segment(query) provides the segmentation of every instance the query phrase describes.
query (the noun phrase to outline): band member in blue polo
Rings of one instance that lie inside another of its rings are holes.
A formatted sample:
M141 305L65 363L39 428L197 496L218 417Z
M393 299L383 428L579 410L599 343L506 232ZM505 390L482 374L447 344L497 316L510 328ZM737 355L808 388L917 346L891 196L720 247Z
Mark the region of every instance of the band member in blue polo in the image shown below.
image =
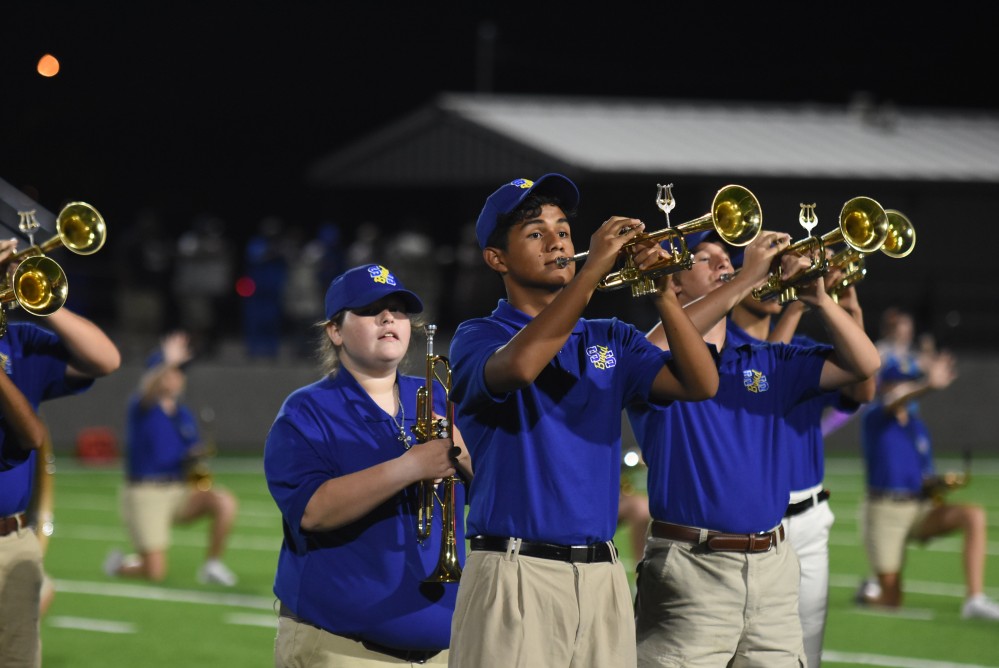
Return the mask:
M446 665L457 584L431 580L442 557L443 507L436 506L427 535L419 535L420 484L460 474L467 480L471 478L471 463L456 429L452 438L432 438L419 443L413 430L418 418L417 395L428 379L400 374L399 366L407 354L411 336L411 315L422 313L424 304L384 266L369 263L349 270L332 280L326 295L320 349L324 378L293 392L284 402L267 436L263 463L268 487L282 514L284 536L273 587L281 608L275 650L275 666L392 666L416 664ZM464 485L456 483L454 505L457 515L454 549L460 565L464 560ZM445 388L433 380L433 415L446 416Z
M195 575L200 584L236 585L239 579L222 560L239 509L235 493L215 483L202 487L191 476L191 467L208 455L208 445L203 439L195 413L184 401L187 383L186 367L193 357L188 334L180 330L164 335L159 347L147 358L146 368L127 404L126 431L125 483L119 495L120 512L135 552L127 555L119 549L112 549L104 561L104 571L109 576L163 581L167 575L173 525L187 524L203 518L210 519L205 559Z
M575 184L560 174L547 174L535 181L520 178L503 185L487 198L475 228L485 263L501 276L507 294L490 316L461 323L451 341L457 420L476 465L467 524L471 550L460 584L453 625L450 666L465 668L515 667L604 668L635 665L634 621L629 583L612 541L618 520L621 450L621 411L628 400L702 400L714 394L717 379L711 354L669 290L661 290L653 299L674 350L672 357L647 342L638 330L615 319L589 320L581 317L600 280L611 270L624 245L645 227L635 218L611 217L591 236L588 259L580 270L556 260L574 255L569 218L580 198ZM662 251L654 244L638 251L658 257Z
M676 402L664 408L651 405L629 407L629 418L648 466L648 486L652 524L637 583L636 614L639 666L797 665L805 661L798 610L799 563L780 522L788 506L791 479L785 442L779 438L780 423L801 399L864 379L878 370L877 350L857 323L815 281L799 290L799 296L818 313L829 334L833 349L775 344L737 345L727 338L727 313L765 279L774 258L789 242L789 235L765 230L745 248L743 269L727 282L733 271L725 245L707 233L688 242L694 253L694 268L674 275L676 294L707 341L718 349L719 392L706 402ZM780 259L783 275L792 276L809 262L786 252ZM660 331L653 329L649 338L665 347Z
M982 619L999 621L999 603L985 594L988 518L985 510L980 504L948 501L943 490L934 490L937 476L930 432L919 411L919 403L928 394L946 389L957 379L956 360L951 353L937 349L932 339L923 338L919 349L914 346L914 319L910 313L891 307L882 314L882 338L877 342L884 363L877 379L877 398L867 406L862 416L861 440L865 466L866 494L861 510L863 539L870 569L878 577L876 582L862 583L857 602L897 609L903 602L903 574L907 544L911 541L926 542L934 538L959 532L964 534L962 559L966 591L960 614L963 619Z
M0 342L0 528L0 660L6 665L32 666L40 664L40 600L43 577L42 550L34 527L29 525L26 516L33 493L38 453L48 433L37 414L41 402L79 393L91 387L95 379L115 371L120 365L120 352L104 332L91 321L64 307L45 318L43 326L27 321L9 322ZM0 241L0 265L4 264L15 249L15 240Z
M783 521L788 539L799 559L801 572L798 608L808 666L814 668L819 667L828 607L829 559L829 534L835 518L829 503L830 491L824 487L824 460L823 418L831 408L843 415L854 413L861 404L874 398L875 380L871 377L859 383L846 386L838 391L820 393L796 405L778 425L780 439L785 441L791 479L790 499ZM759 300L748 294L733 308L728 323L727 346L751 345L766 341L789 343L802 347L821 345L831 352L831 347L796 333L805 310L804 302L794 301L782 308L779 299ZM863 316L855 288L852 284L839 295L837 302L863 328ZM827 291L842 278L842 270L832 268L824 278ZM733 253L732 262L737 270L741 265L741 255Z

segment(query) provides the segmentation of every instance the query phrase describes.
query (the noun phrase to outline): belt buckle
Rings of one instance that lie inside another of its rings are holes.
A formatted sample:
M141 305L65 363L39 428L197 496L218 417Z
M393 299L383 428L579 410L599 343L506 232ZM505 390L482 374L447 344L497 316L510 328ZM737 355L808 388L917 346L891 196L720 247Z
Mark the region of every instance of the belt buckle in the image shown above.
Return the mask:
M776 532L773 531L769 532L763 532L756 534L750 534L750 552L768 552L772 550L776 542ZM767 546L765 550L756 550L757 541L765 538L767 541Z
M572 563L589 563L591 560L591 546L587 545L573 545L569 547L569 561Z
M779 528L766 533L769 540L768 545L766 552L773 550L779 541L779 534L780 526Z

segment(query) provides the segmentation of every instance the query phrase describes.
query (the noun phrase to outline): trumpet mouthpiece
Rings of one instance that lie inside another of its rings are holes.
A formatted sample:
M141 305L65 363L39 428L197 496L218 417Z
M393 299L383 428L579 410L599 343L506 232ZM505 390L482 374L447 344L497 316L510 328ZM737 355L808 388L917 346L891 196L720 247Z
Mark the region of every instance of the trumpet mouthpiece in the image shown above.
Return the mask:
M556 265L560 268L565 268L570 262L570 258L564 257L559 257L555 259Z

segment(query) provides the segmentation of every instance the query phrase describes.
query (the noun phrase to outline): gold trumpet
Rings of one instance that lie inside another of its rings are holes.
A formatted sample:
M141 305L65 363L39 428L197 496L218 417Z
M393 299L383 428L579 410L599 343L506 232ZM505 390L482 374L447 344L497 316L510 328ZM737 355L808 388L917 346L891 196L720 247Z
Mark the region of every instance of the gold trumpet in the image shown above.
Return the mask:
M797 288L825 275L828 271L830 262L826 255L825 249L844 241L850 248L863 253L871 253L881 248L888 238L888 216L879 203L868 197L859 196L848 200L841 211L837 228L820 237L809 236L792 244L778 253L773 262L773 267L766 283L752 291L752 296L762 302L779 296L781 305L797 300ZM785 253L794 253L809 256L811 265L793 276L785 278L780 267L781 259ZM814 215L814 204L802 204L801 222L804 226L808 220L812 226L817 220Z
M64 207L57 216L55 224L57 234L40 245L33 245L10 256L8 265L14 267L0 290L0 338L6 333L6 316L3 305L14 301L32 315L47 316L62 308L68 296L68 283L65 273L59 264L44 254L60 245L77 254L86 255L94 253L102 247L106 238L106 228L103 218L94 207L83 202L71 202ZM39 227L33 212L24 212L22 216L21 229L30 235Z
M421 542L430 536L435 503L439 503L442 510L442 538L439 559L435 569L425 582L451 583L460 581L461 571L457 548L457 530L456 487L461 481L456 475L441 480L439 497L433 480L420 481L417 486L417 537ZM426 384L417 391L417 420L412 430L420 444L435 439L453 439L454 406L449 397L451 389L451 370L448 358L433 353L433 340L437 325L425 325L425 332L427 339L426 372ZM445 389L445 416L441 418L434 417L433 402L433 386L435 378Z
M935 474L925 477L923 483L923 489L925 496L929 498L937 505L941 505L949 493L967 486L971 480L971 454L967 449L964 453L964 472L949 471L941 474Z
M902 213L893 209L885 209L888 220L888 232L886 240L879 250L884 254L893 258L903 258L910 254L914 248L916 239L915 230L910 220ZM865 253L848 246L828 258L830 268L840 268L843 272L843 277L828 290L834 298L838 298L848 288L866 277Z
M673 227L669 227L669 213L676 205L671 193L672 184L665 185L657 184L657 205L666 215L668 227L654 232L640 234L623 246L621 251L625 256L624 266L604 277L597 286L597 290L608 291L630 286L633 298L655 293L656 289L655 280L664 275L691 268L693 261L684 236L713 229L728 244L734 246L744 246L752 242L762 230L762 210L757 198L745 187L737 185L726 185L716 193L709 212L700 217ZM641 270L635 265L630 249L636 245L651 242L660 244L669 241L670 256L661 259L651 267ZM570 257L556 259L557 265L564 267L569 263L583 260L589 255L586 251Z

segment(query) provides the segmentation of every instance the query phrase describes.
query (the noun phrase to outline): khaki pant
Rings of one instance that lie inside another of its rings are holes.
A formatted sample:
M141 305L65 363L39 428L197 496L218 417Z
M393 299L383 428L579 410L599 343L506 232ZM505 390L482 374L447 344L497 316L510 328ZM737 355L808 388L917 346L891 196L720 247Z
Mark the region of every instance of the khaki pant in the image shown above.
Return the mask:
M408 666L427 665L446 666L448 662L448 651L443 651L422 664L416 664L366 649L361 643L282 616L279 620L278 633L275 642L275 668L380 668L386 666Z
M463 570L452 624L450 668L538 668L542 667L583 668L632 668L636 665L634 620L630 588L624 568L618 560L611 563L575 564L508 553L471 551Z
M33 529L23 528L0 538L0 665L4 668L37 668L41 663L40 628L40 595L43 577L41 546Z
M643 668L664 666L690 668L716 668L720 666L773 668L805 666L805 658L798 610L799 564L791 545L785 540L766 553L709 552L706 546L650 537L637 580L636 618L638 639L638 665Z

